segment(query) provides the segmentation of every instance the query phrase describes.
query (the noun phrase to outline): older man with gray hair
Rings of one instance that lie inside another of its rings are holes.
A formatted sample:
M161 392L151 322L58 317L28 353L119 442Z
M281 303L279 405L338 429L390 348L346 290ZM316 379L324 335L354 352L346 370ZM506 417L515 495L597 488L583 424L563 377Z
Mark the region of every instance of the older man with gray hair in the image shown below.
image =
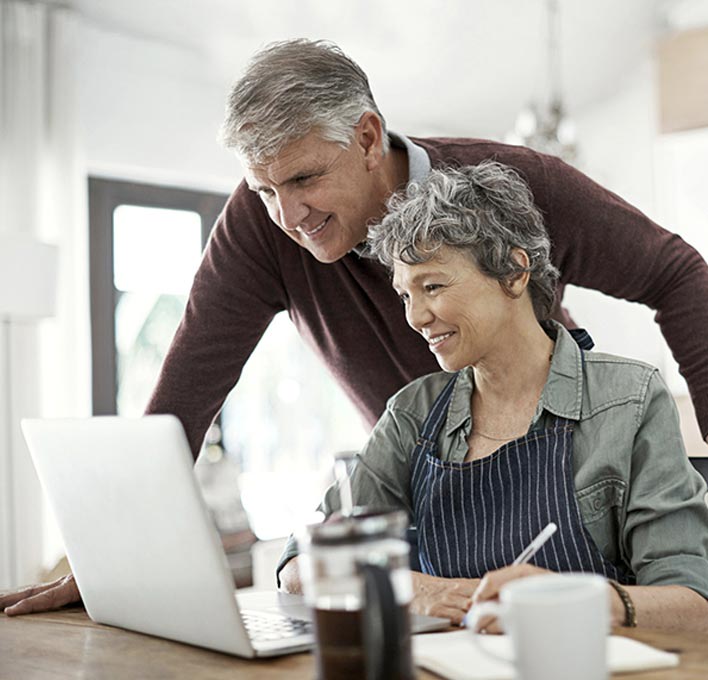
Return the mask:
M412 139L389 131L372 95L365 73L336 46L323 41L293 40L274 44L257 53L229 97L222 137L227 146L236 150L245 167L245 180L233 192L215 226L193 286L185 312L146 412L176 414L182 421L196 458L208 427L241 374L243 366L275 314L286 309L302 336L316 351L371 426L377 421L389 396L419 376L435 371L437 364L425 341L408 328L384 267L366 256L367 224L384 216L388 197L411 181L424 179L433 167L473 165L491 158L514 168L526 181L543 216L552 242L552 262L560 271L557 301L568 283L596 289L613 296L641 302L657 310L657 321L688 381L704 437L708 434L708 359L704 338L708 337L708 306L693 301L708 299L708 267L700 255L677 236L662 229L635 208L558 159L524 148L478 139ZM71 578L1 598L0 606L14 605L6 613L19 614L60 605L79 596ZM553 316L568 325L571 321L558 304Z

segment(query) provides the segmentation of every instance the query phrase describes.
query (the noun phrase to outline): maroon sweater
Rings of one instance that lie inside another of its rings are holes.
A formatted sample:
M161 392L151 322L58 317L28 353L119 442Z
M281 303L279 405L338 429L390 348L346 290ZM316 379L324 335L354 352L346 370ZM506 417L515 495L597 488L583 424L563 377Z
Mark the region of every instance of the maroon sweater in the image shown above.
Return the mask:
M196 457L206 431L241 373L243 366L275 314L286 309L301 335L314 348L370 424L378 420L388 397L415 378L440 369L424 340L408 327L398 299L382 266L353 252L332 264L321 264L288 237L269 218L259 198L242 182L231 196L217 222L191 290L186 310L164 364L147 413L174 413L182 421ZM526 179L543 214L552 244L552 262L561 270L560 286L570 283L643 304L657 310L656 319L687 380L704 438L708 433L708 266L697 252L676 235L661 228L635 208L558 159L523 148L481 140L457 139L415 139L429 154L433 167L475 164L489 158L510 165Z

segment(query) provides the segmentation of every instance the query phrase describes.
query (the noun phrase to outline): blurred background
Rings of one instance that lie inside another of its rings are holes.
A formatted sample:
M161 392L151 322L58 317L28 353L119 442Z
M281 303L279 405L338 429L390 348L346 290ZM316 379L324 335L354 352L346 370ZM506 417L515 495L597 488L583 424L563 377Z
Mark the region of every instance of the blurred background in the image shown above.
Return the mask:
M335 40L368 73L374 95L391 129L410 135L481 137L530 145L558 154L708 255L708 0L446 0L275 1L209 0L77 0L61 2L0 1L0 236L53 244L49 260L0 272L1 367L0 589L48 575L63 555L61 540L37 483L18 425L21 416L80 417L104 413L140 416L182 311L192 278L215 217L242 175L236 158L215 142L227 92L253 52L270 41L298 37ZM358 449L368 434L358 415L295 332L286 314L275 319L210 433L196 469L208 505L228 548L237 582L250 583L252 543L279 539L310 516L330 476L333 452ZM660 367L677 401L689 455L706 456L686 388L649 309L570 287L564 301L577 323L588 328L600 350L634 356ZM44 300L25 299L34 285Z

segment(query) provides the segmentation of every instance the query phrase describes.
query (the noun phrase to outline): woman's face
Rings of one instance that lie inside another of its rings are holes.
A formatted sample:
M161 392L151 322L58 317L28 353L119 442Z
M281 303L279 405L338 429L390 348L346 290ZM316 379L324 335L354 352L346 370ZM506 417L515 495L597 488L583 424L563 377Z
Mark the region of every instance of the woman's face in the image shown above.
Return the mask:
M456 249L443 246L434 258L425 263L410 265L400 262L394 264L393 286L403 302L408 324L425 338L443 370L452 372L489 358L504 345L504 339L513 328L516 300L508 296L497 281L483 274L468 256Z

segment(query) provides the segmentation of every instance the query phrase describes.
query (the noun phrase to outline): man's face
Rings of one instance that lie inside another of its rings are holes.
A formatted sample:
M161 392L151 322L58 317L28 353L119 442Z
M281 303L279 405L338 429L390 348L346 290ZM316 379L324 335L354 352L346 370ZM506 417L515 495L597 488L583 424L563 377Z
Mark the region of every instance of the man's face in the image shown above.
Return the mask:
M273 159L260 165L246 166L245 175L249 188L259 194L272 220L291 238L307 250L320 262L331 263L341 258L366 238L368 220L379 217L382 212L386 193L376 180L376 170L380 165L381 150L366 137L361 135L358 125L354 140L346 149L336 143L323 140L315 131L289 144Z

